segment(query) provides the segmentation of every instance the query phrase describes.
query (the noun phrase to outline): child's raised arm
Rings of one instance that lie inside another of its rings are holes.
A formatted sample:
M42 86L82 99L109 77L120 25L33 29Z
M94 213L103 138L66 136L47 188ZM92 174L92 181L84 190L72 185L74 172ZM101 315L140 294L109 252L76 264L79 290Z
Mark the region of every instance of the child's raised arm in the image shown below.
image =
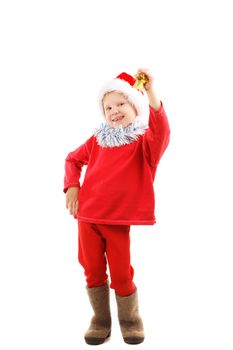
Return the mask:
M165 111L163 105L154 88L154 79L150 71L142 68L137 71L143 73L147 76L148 80L144 87L148 96L150 106L149 127L144 136L143 145L143 149L149 164L153 167L157 166L164 152L168 145L170 136L170 129Z

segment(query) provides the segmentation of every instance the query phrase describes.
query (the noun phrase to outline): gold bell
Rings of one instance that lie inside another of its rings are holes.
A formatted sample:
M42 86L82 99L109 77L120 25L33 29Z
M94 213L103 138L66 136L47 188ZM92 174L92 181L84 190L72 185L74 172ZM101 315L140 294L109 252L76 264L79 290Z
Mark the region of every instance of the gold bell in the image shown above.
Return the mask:
M136 81L134 85L132 86L135 88L139 90L143 91L145 90L144 86L148 81L149 83L149 80L146 74L145 74L141 72L135 75Z

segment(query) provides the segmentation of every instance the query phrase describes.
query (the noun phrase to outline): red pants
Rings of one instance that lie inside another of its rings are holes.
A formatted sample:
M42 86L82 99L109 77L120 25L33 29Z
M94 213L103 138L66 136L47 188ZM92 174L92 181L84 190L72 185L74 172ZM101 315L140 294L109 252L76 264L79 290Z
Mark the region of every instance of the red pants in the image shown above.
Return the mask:
M108 277L106 272L108 263L111 279L110 287L114 289L119 296L126 296L132 294L135 290L135 286L133 282L134 270L130 263L130 225L108 225L89 223L78 221L78 234L79 240L78 259L84 270L87 284L89 288L103 285L107 283Z

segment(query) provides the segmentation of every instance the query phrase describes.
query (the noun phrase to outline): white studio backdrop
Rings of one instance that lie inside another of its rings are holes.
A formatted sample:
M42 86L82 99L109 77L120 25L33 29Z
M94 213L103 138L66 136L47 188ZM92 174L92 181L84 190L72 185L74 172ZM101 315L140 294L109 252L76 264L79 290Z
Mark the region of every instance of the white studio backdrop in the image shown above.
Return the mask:
M97 94L102 85L123 71L134 75L139 67L146 67L153 72L157 89L167 113L171 129L171 140L157 171L155 182L157 224L153 226L131 226L132 264L135 270L135 282L138 286L140 306L146 333L146 341L137 347L143 349L218 349L231 350L233 346L232 332L233 320L232 246L233 242L232 207L232 121L233 117L232 96L232 21L230 1L92 1L3 1L0 5L0 104L1 200L0 255L1 270L0 281L0 348L6 350L18 348L31 349L88 349L82 338L92 314L87 298L83 271L77 260L77 223L65 208L65 196L63 192L64 160L67 154L86 140L100 121L97 109ZM113 328L111 340L101 347L116 349L129 347L122 341L117 320L116 307L112 290Z

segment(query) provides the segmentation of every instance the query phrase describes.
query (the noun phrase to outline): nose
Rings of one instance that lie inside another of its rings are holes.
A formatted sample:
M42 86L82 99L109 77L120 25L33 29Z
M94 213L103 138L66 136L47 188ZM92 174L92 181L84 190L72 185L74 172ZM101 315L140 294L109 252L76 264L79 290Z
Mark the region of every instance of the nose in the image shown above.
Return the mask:
M115 106L113 106L112 109L112 115L118 114L118 108Z

